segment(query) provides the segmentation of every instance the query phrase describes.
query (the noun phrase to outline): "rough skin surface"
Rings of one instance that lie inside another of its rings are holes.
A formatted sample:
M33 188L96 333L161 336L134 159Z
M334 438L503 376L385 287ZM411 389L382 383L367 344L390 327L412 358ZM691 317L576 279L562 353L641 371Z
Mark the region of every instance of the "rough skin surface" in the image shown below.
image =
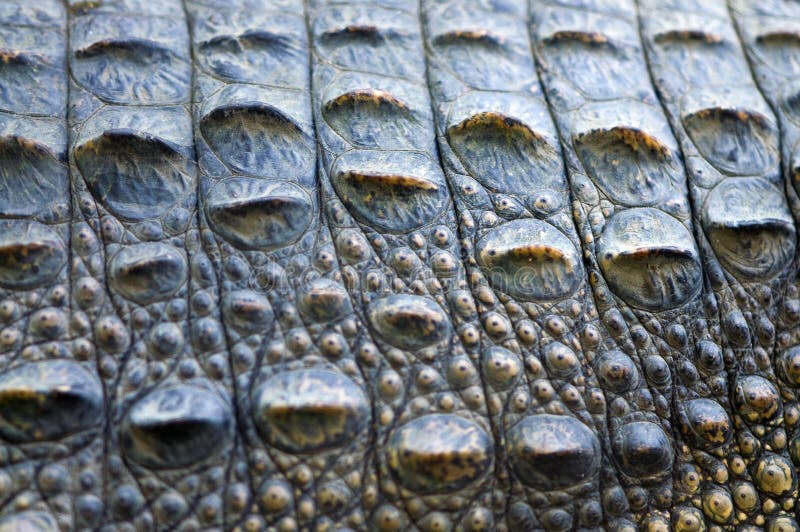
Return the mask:
M800 4L792 0L105 0L0 0L0 531L395 531L744 530L797 531L800 454L800 270Z

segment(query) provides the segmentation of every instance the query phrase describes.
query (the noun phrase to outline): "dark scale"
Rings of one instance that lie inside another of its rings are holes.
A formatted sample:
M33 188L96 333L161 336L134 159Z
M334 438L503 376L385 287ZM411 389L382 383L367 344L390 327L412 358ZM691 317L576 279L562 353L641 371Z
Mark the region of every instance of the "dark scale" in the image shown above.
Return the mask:
M498 445L498 478L510 495L503 511L508 530L560 530L634 526L611 458L606 403L593 363L610 354L602 337L580 250L581 244L569 210L570 201L558 137L536 76L525 19L526 5L480 2L466 7L459 2L434 0L422 3L428 62L428 77L433 96L440 150L459 217L459 234L472 289L486 333L480 362ZM495 319L509 320L510 334L498 335L493 326Z
M482 334L460 256L454 208L438 158L417 6L400 0L380 2L310 2L308 21L312 36L312 83L317 134L320 145L321 194L346 283L358 312L364 316L374 343L362 346L358 355L366 364L374 418L376 476L366 479L364 504L367 526L380 530L412 529L427 530L476 530L497 528L495 505L503 505L505 493L494 493L495 443L487 415L486 400L478 367ZM509 322L499 315L495 327L510 329Z
M612 449L631 508L638 520L653 529L689 522L704 523L699 501L701 495L728 481L729 473L723 459L730 451L733 428L727 411L728 385L718 348L719 333L707 322L703 272L693 230L681 154L651 84L639 38L634 2L605 1L572 5L530 3L535 52L546 93L560 133L569 174L575 220L582 242L594 297L602 322L620 347L601 354L594 363L602 388L611 396L625 392L634 409L623 409L610 397L608 419L611 429ZM697 362L703 352L709 360L702 366Z
M729 9L737 28L757 84L778 120L785 191L795 222L800 218L800 200L797 195L800 188L800 89L797 82L800 71L800 3L777 0L754 4L738 1L729 2ZM800 294L800 281L798 277L798 258L796 254L788 268L788 283L785 295L777 310L773 366L783 397L784 419L787 432L789 455L796 469L800 462L800 405L797 400L800 386ZM770 521L776 525L780 524L786 530L800 530L797 520L796 491L794 497L786 500L786 510L795 517L784 516Z
M362 528L367 524L361 501L369 497L367 482L375 476L372 455L372 406L357 356L362 349L375 352L362 318L356 314L344 285L329 230L324 222L320 204L309 73L309 47L303 1L187 1L194 52L194 122L200 172L200 209L204 238L220 282L220 299L247 459L234 464L232 484L224 502L228 511L226 527L238 530L327 530L341 527Z
M224 510L221 502L237 430L226 353L217 306L216 280L201 246L196 210L197 175L190 104L192 70L188 29L182 4L176 0L158 2L113 0L96 2L69 2L70 66L69 113L73 216L71 276L80 340L95 355L104 385L109 424L105 453L103 530L156 530L222 527Z
M1 1L0 6L0 530L66 530L95 526L103 513L101 467L106 408L93 354L73 338L73 317L70 308L69 249L70 231L69 178L67 164L67 117L66 11L60 2Z
M755 84L725 3L688 1L639 2L641 27L652 75L684 156L702 262L715 297L724 338L723 355L728 364L732 413L736 427L737 452L728 461L731 475L725 487L704 499L703 510L711 525L727 526L770 526L793 511L797 490L796 472L789 458L781 385L772 359L776 352L776 325L794 258L796 235L794 221L788 209L781 172L778 123ZM739 473L748 472L756 490L739 490ZM793 389L786 387L786 399L795 400Z

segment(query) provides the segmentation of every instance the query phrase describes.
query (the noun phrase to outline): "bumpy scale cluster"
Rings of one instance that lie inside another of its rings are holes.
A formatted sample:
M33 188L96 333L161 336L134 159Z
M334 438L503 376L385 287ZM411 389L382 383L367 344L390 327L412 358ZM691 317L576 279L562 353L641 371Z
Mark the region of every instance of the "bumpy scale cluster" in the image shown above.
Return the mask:
M599 526L607 514L617 527L633 526L611 457L600 449L610 444L605 396L599 385L594 364L606 350L580 252L581 245L569 209L569 194L557 135L536 75L525 19L527 6L428 0L422 4L428 66L442 160L448 182L454 196L465 263L484 332L481 365L493 427L498 440L499 482L510 495L504 509L510 529L565 529Z
M216 276L200 244L196 209L197 169L190 102L192 71L188 26L182 3L175 0L155 3L133 0L69 3L69 99L70 165L74 203L72 247L73 301L85 326L80 332L87 347L92 345L104 391L109 428L105 444L104 524L123 530L221 526L223 522L222 494L237 431L223 334L216 306Z
M365 328L351 305L320 205L309 73L309 45L302 2L240 1L187 1L191 25L194 59L194 121L200 174L199 201L203 240L219 277L221 311L226 333L245 455L233 465L231 482L226 498L226 526L254 530L275 527L282 530L365 526L361 503L365 480L373 471L370 443L371 408L366 385L355 355L365 342Z
M712 525L764 526L792 509L797 487L796 474L788 454L782 399L774 366L777 317L795 261L796 229L785 198L780 162L778 123L757 88L724 2L673 1L666 3L640 1L639 10L643 40L655 84L682 150L685 162L694 222L697 228L697 240L710 292L714 294L723 338L721 345L730 383L731 414L735 425L735 453L726 457L731 475L726 485L702 496L703 510Z
M693 452L725 445L732 429L725 410L715 399L701 399L711 394L701 381L692 353L711 340L701 293L703 278L699 255L692 233L691 214L678 147L651 84L639 39L634 2L579 2L569 6L531 2L532 40L544 87L559 130L573 201L573 212L593 294L604 330L617 344L598 356L594 367L607 398L612 454L616 459L629 504L638 521L655 528L668 525L671 510L689 495L673 475L693 476L696 483L704 482ZM720 431L706 443L703 422ZM724 373L716 394L723 397L727 388ZM693 433L687 437L680 434L685 426Z
M373 407L376 475L365 504L371 525L382 531L417 527L426 530L491 528L502 513L494 511L494 487L494 440L487 413L484 389L478 368L482 335L460 257L455 214L448 186L438 160L433 118L425 74L425 58L417 5L399 0L375 3L312 1L308 16L312 42L312 82L314 106L321 158L321 193L348 289L356 307L365 317L375 342L368 360ZM507 321L497 326L511 328Z
M28 2L2 1L0 5L0 500L3 506L0 521L1 530L38 529L42 530L75 529L95 526L102 518L102 468L105 401L91 346L80 341L80 329L89 324L87 317L70 313L70 197L67 161L67 12L59 1Z

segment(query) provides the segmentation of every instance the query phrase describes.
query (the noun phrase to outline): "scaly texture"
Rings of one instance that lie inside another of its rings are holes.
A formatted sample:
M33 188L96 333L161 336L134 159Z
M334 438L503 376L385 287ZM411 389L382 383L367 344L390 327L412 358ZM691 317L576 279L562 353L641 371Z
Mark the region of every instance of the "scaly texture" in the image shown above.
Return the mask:
M705 348L718 356L705 316L702 267L692 231L691 214L679 149L652 87L639 39L634 2L621 0L565 5L530 3L535 54L541 70L544 87L561 136L573 200L573 213L581 239L593 293L602 322L619 347L601 354L595 364L610 406L608 420L613 454L619 466L628 501L638 521L654 527L669 526L672 511L677 519L698 519L695 511L684 515L680 507L709 475L724 475L711 464L701 474L698 454L726 445L733 429L725 409L727 385L723 376L713 393L702 381L695 361Z
M735 22L757 84L776 116L780 126L782 165L786 196L796 224L800 218L800 150L800 128L797 79L800 72L800 5L790 1L778 0L754 4L738 1L729 1L729 7ZM789 453L795 468L800 464L800 406L798 399L800 384L800 280L797 275L799 259L796 254L788 270L788 284L785 297L777 311L775 350L773 354L773 366L782 394ZM785 515L771 521L774 526L783 526L787 529L800 529L795 518ZM797 505L796 495L785 504Z
M220 279L220 300L228 342L246 459L236 464L226 506L230 510L225 527L249 530L266 528L322 530L333 527L364 527L363 504L365 479L375 476L371 456L372 408L356 355L361 349L374 350L360 317L354 313L320 207L309 73L309 46L302 1L278 2L192 0L186 2L191 21L194 55L194 117L200 176L200 212L205 239Z
M632 526L611 456L606 404L597 376L614 379L602 366L607 351L588 284L577 235L569 209L570 201L558 137L536 76L525 20L526 5L480 2L465 6L460 2L435 0L422 2L428 61L428 75L433 97L440 151L459 217L459 231L472 289L488 335L482 349L481 370L487 389L491 417L498 442L498 477L510 495L505 511L509 530L540 528L555 530L598 527L605 521L618 528ZM514 329L495 330L494 322L508 319Z
M476 311L459 256L454 207L437 156L417 6L406 2L334 2L312 1L308 16L312 40L312 78L314 107L321 159L321 193L348 289L374 338L376 350L369 354L373 368L368 382L375 415L376 478L366 487L375 496L365 503L371 525L381 530L408 529L493 528L492 493L495 452L479 370L481 334L476 324ZM505 321L497 326L511 328Z
M800 122L797 118L800 8L794 0L107 0L0 0L0 531L334 531L800 530L796 520L800 455L800 255L796 229L800 216Z
M224 338L215 307L213 271L200 246L196 209L197 174L190 107L191 69L189 38L182 4L176 0L155 3L132 0L117 0L99 3L73 2L70 7L70 163L75 211L73 226L73 280L76 302L91 324L84 333L86 341L94 344L105 392L110 427L106 434L105 483L105 530L120 530L219 527L223 521L221 498L236 428L227 360L219 354Z
M781 395L772 362L775 348L775 325L795 252L796 230L785 197L781 172L777 121L755 85L725 3L678 0L667 2L639 1L642 32L653 77L684 156L700 252L706 274L717 301L720 323L724 332L723 355L731 384L732 415L736 429L736 453L728 458L731 476L726 485L703 497L704 515L715 525L765 525L770 516L783 514L796 496L797 476L788 456ZM750 475L755 491L747 483L742 491L738 483Z
M72 342L73 332L87 323L85 317L71 314L69 267L70 216L66 118L67 112L66 11L60 2L0 1L0 324L0 530L71 529L96 526L102 518L102 462L105 406L92 349L79 341Z

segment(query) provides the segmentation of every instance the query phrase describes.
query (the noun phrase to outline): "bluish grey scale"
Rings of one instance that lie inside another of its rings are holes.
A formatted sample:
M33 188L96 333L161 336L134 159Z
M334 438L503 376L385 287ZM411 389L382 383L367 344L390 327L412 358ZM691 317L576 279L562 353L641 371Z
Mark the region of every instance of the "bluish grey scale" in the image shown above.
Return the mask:
M246 530L364 528L366 520L362 506L367 479L375 476L372 456L372 408L357 353L370 340L363 319L356 314L344 285L330 235L320 206L309 74L309 46L303 1L241 2L190 1L186 3L191 22L194 62L194 122L200 172L200 213L204 236L220 285L220 299L245 453L232 470L231 485L225 503L229 511L225 527Z
M499 445L498 478L511 495L503 511L507 529L559 529L633 526L611 457L605 397L592 362L606 351L584 269L580 242L569 211L570 202L559 141L536 76L525 19L527 6L486 2L468 6L446 1L422 2L429 80L433 99L440 151L459 217L459 234L472 290L487 332L482 348L481 371L487 387L492 423ZM493 335L492 322L495 316L511 322L513 336Z
M118 530L222 527L223 521L222 493L237 431L231 386L216 299L216 280L200 243L196 207L197 168L190 110L191 74L190 41L182 4L178 0L156 4L134 0L115 0L93 3L69 2L69 102L70 166L74 207L71 274L80 348L96 356L110 428L105 435L104 497L93 526L105 530Z
M27 1L0 1L0 458L0 530L19 530L28 527L44 530L73 529L95 525L102 511L102 435L106 421L103 394L92 353L83 351L73 340L75 318L70 307L70 215L66 117L67 113L66 12L61 2L40 2L30 6ZM79 486L70 479L84 477L89 482Z
M363 344L357 355L368 371L369 392L375 415L376 475L367 479L364 506L367 527L382 530L407 529L495 528L494 485L495 444L488 419L486 401L479 371L481 336L477 313L461 261L454 209L447 184L438 160L417 6L406 2L337 2L311 1L307 17L312 39L312 88L321 170L321 199L331 227L345 285L353 299L356 312L364 317L375 344ZM495 325L508 333L511 325L498 314Z
M737 468L750 474L755 490L746 500L756 499L759 503L732 507L730 512L720 512L706 503L702 509L711 523L765 526L787 512L785 502L796 493L796 478L789 457L782 396L772 359L775 354L778 318L796 248L796 229L786 201L781 170L778 122L753 81L751 71L724 2L696 2L687 0L665 3L639 2L639 14L645 47L654 81L684 155L700 252L710 286L716 298L724 341L721 347L729 375L732 414L737 430ZM710 499L739 502L734 490L718 492Z
M635 3L624 1L531 4L531 24L536 59L564 149L575 218L595 300L603 325L620 346L597 358L595 365L601 385L609 396L612 449L625 486L628 501L638 521L657 528L684 521L704 522L696 503L705 486L720 483L728 470L721 459L729 449L734 426L726 413L728 385L722 366L699 367L698 361L707 343L710 357L721 338L714 322L708 323L708 297L703 295L704 281L701 259L693 234L691 212L680 151L651 84L638 33ZM614 395L627 398L630 407L613 399Z

